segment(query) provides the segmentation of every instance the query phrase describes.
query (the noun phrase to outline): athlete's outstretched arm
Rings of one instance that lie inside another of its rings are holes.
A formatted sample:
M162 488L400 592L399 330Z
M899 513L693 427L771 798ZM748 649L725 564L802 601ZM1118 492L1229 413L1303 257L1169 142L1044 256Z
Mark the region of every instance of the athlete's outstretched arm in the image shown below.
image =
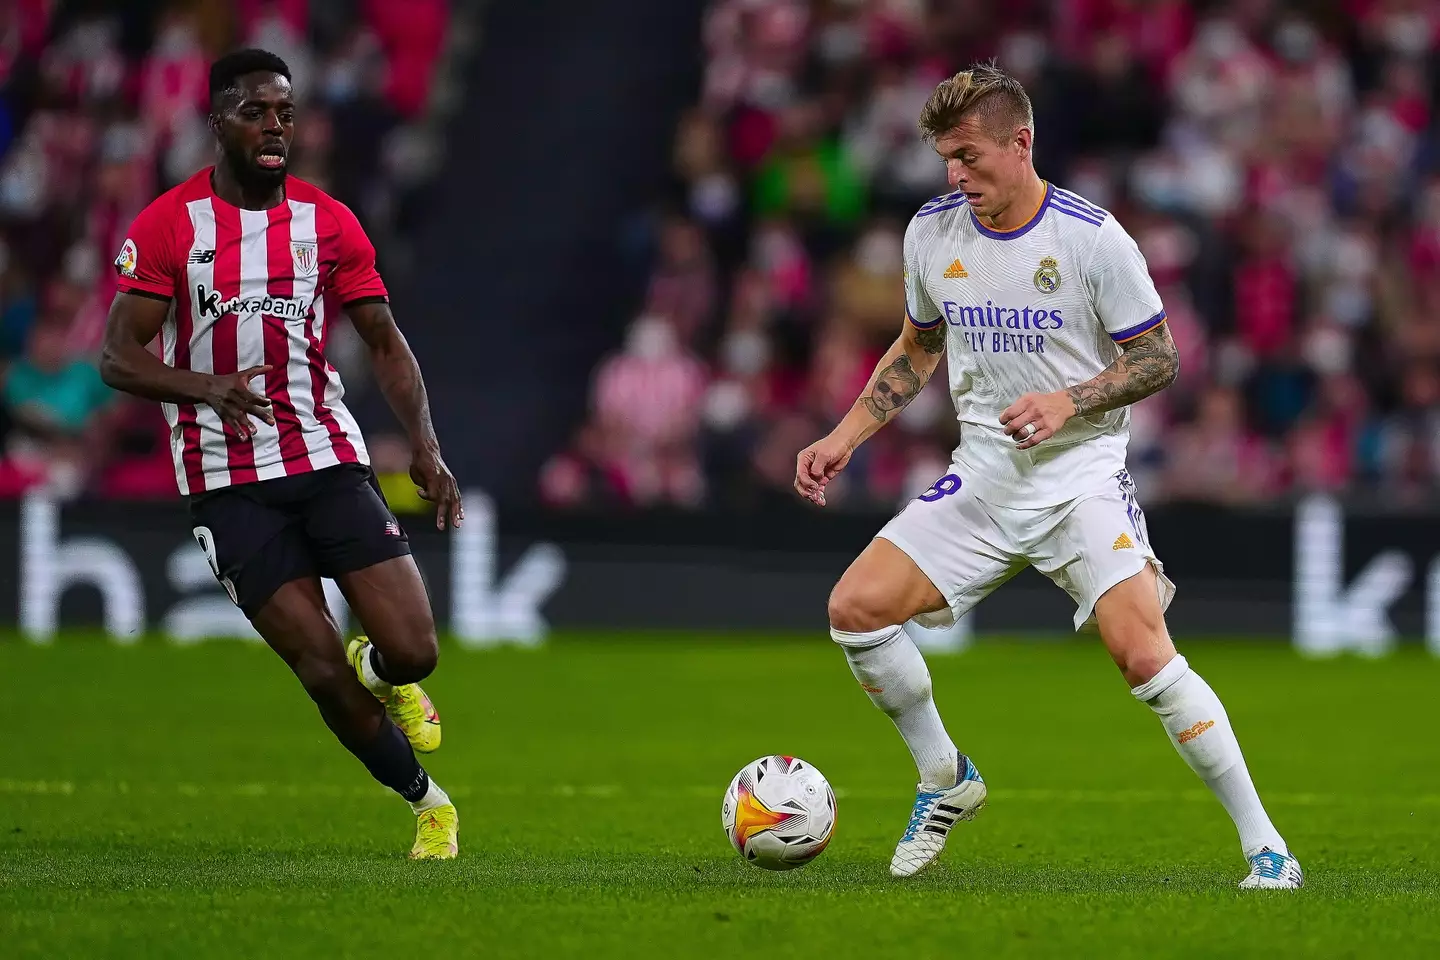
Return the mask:
M800 494L820 506L824 506L824 487L844 468L856 448L893 418L915 398L933 374L945 349L946 329L943 323L927 328L918 328L906 318L900 335L878 363L875 371L851 410L828 436L799 452L794 486Z
M253 435L255 428L249 417L257 417L272 425L274 421L269 399L251 392L248 386L251 379L270 370L266 364L228 375L213 375L172 367L146 349L159 333L170 309L170 300L141 294L121 292L113 300L107 320L99 368L102 380L114 389L147 399L178 404L206 403L215 409L224 424L243 438Z
M1037 428L1016 445L1022 449L1032 447L1053 435L1072 416L1101 413L1132 404L1161 390L1173 383L1179 371L1178 351L1166 324L1162 324L1123 344L1121 355L1098 375L1083 383L1050 394L1026 393L1002 413L1000 419L1007 435L1016 436L1031 422Z
M345 306L346 313L368 347L372 369L383 394L408 436L413 451L410 475L424 499L437 505L437 528L458 527L463 521L464 513L457 482L442 459L431 417L427 394L417 360L395 321L388 303L378 297L365 299Z

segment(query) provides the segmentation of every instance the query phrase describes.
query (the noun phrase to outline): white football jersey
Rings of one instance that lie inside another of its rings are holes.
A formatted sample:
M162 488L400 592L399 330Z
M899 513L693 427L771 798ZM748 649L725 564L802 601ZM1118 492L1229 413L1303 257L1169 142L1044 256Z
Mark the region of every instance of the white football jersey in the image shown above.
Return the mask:
M1071 420L1053 437L1025 451L1003 433L998 415L1025 392L1054 392L1091 379L1114 361L1124 343L1164 323L1166 316L1143 257L1134 241L1109 213L1077 195L1047 184L1043 202L1022 226L1003 232L982 225L959 192L926 203L908 225L904 245L908 321L923 329L946 324L950 389L961 425L961 439L954 456L958 474L980 500L1015 507L1043 507L1071 500L1125 467L1129 420L1128 408Z

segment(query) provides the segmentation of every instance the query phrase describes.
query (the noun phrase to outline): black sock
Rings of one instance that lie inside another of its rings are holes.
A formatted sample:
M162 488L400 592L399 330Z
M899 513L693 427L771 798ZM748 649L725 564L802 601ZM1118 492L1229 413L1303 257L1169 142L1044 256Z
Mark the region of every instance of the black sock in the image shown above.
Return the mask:
M416 802L425 796L429 786L429 776L418 761L406 737L388 717L383 717L379 734L371 744L352 751L377 781L393 790L409 802Z
M372 643L369 649L369 655L372 668L379 679L394 686L398 684L390 676L382 655L378 648Z

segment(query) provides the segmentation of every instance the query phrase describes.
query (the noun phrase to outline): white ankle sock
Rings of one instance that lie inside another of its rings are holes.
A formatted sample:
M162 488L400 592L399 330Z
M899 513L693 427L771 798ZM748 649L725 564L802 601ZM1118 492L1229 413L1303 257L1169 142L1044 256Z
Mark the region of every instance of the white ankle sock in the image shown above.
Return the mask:
M900 625L868 633L853 633L831 629L832 638L843 646L852 672L875 705L892 719L912 754L924 786L934 788L954 786L957 773L958 750L945 729L933 700L930 675L922 654Z
M1177 655L1151 680L1132 690L1133 695L1150 706L1160 719L1180 755L1218 798L1235 823L1243 850L1247 856L1266 846L1279 853L1289 853L1285 843L1269 819L1251 779L1236 737L1219 698L1205 681L1190 669L1184 657Z
M388 697L393 691L392 685L381 679L376 672L372 660L375 650L373 644L365 649L361 659L361 665L362 683L377 697Z
M451 803L450 798L431 777L427 791L421 799L410 804L414 813L418 815L432 809Z

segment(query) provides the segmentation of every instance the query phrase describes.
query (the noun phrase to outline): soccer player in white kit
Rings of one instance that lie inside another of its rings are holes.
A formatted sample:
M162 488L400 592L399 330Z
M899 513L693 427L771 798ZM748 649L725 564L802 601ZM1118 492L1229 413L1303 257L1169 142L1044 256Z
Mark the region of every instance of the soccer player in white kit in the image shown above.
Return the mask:
M953 192L926 203L909 223L904 242L907 312L903 329L853 408L829 435L798 454L795 487L802 496L824 507L826 485L844 468L854 450L916 396L948 349L949 386L963 431L950 470L886 525L843 575L828 601L831 632L872 701L895 722L921 774L912 814L891 862L891 874L910 877L937 859L955 822L972 819L986 801L986 785L970 759L956 749L936 709L927 665L901 626L911 619L930 626L951 623L1026 565L1033 565L1074 598L1076 629L1091 619L1135 697L1156 712L1174 746L1232 816L1251 869L1241 888L1297 888L1304 876L1258 797L1225 710L1215 693L1175 650L1162 616L1174 590L1153 550L1125 463L1130 405L1173 383L1179 362L1161 302L1136 243L1106 210L1040 179L1032 165L1033 113L1023 86L991 65L980 65L940 83L921 112L919 129L944 161Z

